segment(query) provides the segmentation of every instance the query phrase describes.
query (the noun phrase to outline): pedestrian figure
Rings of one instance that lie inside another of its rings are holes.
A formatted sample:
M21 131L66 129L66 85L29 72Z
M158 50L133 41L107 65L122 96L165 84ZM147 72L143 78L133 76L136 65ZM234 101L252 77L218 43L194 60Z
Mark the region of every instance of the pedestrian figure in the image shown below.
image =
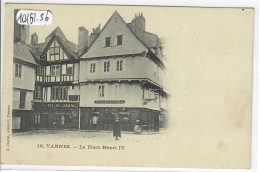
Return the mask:
M138 120L136 120L136 123L134 127L134 132L137 134L141 134L141 130L140 121Z
M119 121L117 118L114 123L113 137L115 137L115 140L119 140L118 136L119 137L121 137L121 133Z

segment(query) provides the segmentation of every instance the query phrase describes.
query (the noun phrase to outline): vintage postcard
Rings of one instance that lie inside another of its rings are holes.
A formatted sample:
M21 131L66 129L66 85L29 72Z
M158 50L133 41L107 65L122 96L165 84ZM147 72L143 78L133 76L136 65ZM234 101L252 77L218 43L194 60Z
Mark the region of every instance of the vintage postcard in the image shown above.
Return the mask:
M7 165L44 165L67 166L146 167L182 168L249 169L251 158L251 135L254 17L254 8L205 8L183 7L133 6L51 4L5 4L3 59L3 76L1 122L2 131L1 136L1 163Z

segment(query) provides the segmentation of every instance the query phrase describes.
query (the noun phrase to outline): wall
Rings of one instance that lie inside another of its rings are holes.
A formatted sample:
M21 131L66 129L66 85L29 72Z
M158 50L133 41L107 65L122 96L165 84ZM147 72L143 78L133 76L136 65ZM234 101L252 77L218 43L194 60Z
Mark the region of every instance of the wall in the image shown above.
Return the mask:
M136 37L132 32L126 25L125 23L118 14L114 14L111 18L111 20L107 23L105 27L97 39L88 51L87 53L82 56L82 58L97 57L104 56L108 56L126 54L131 54L142 53L143 51L147 51L147 49ZM113 45L110 47L103 47L102 43L103 44L105 37L111 37L112 39L112 44L114 44L114 38L118 35L124 35L125 44L117 46ZM117 18L115 23L114 18Z
M20 103L20 91L22 90L14 88L13 89L13 108L11 109L20 109L19 107ZM20 110L32 110L32 106L33 96L33 94L34 96L33 91L26 91L26 97L25 104L25 108L24 108Z
M90 82L85 85L81 85L80 88L81 98L80 103L80 107L108 107L106 106L113 107L119 107L140 108L147 108L155 110L159 110L159 100L158 98L156 102L152 101L148 103L146 104L148 105L143 105L143 90L140 85L139 83L121 83L122 85L122 91L121 89L122 96L116 98L116 94L115 85L119 83L108 84L110 83L103 83L105 87L105 97L102 98L98 97L98 86L102 83L92 83ZM97 100L125 100L125 104L95 104L94 101ZM146 88L145 93L147 90Z
M139 78L147 78L161 85L162 85L162 80L163 76L162 72L158 72L159 68L159 66L157 70L157 65L151 60L150 59L143 56L138 56L134 57L128 57L124 58L122 57L114 58L102 59L96 60L98 59L90 60L80 61L80 82L85 82L89 80L102 79L118 79ZM119 60L123 60L123 70L121 71L116 71L116 67L118 59ZM110 63L110 71L108 72L104 72L104 62L106 62L107 61L111 62ZM92 63L96 63L95 73L90 73L90 64Z
M21 78L15 76L15 64L17 63L14 63L13 66L13 87L18 88L29 90L34 90L35 84L35 77L36 77L35 73L35 69L32 67L27 66L23 65L22 64L22 69Z

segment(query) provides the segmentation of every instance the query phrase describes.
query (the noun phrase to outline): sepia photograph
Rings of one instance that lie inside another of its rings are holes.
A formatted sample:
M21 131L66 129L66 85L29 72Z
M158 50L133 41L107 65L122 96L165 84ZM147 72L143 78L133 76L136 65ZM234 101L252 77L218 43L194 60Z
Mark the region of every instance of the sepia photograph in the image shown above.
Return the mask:
M196 7L95 5L73 4L11 4L5 4L3 57L1 127L1 165L39 165L62 166L117 167L187 168L238 169L250 169L251 165L253 61L254 35L254 8L218 8Z

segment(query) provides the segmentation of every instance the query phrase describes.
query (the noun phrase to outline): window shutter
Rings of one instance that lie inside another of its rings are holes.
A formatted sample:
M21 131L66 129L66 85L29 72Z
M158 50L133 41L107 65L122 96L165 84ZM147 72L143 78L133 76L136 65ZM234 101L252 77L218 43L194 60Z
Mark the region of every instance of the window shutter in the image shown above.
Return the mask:
M103 38L102 41L102 47L105 47L106 39L107 38Z
M125 35L122 35L122 45L126 44L125 43Z
M117 36L115 36L113 40L114 42L114 46L117 46Z

